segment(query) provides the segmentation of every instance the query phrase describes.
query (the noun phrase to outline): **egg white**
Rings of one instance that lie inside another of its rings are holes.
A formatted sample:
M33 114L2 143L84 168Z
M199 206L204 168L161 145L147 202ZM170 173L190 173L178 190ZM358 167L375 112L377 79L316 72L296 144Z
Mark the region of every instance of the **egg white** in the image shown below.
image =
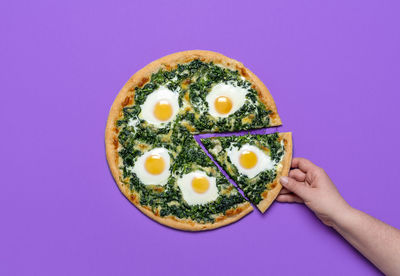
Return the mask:
M145 101L141 106L141 112L139 116L140 119L143 119L149 123L157 127L161 127L175 118L179 110L178 97L178 93L174 92L163 86L161 86L150 94L147 97ZM165 100L169 102L173 110L172 115L168 120L164 121L157 119L154 115L154 107L160 100Z
M182 193L183 199L190 205L205 204L213 201L217 199L219 195L218 193L218 189L216 185L216 178L208 176L204 171L197 171L191 172L182 176L182 177L178 178L177 183ZM206 177L209 182L209 188L206 192L202 193L198 193L193 190L192 185L192 180L196 177Z
M170 167L170 157L168 151L164 148L155 148L147 152L146 152L137 159L132 170L137 176L143 184L148 185L164 185L167 183L170 173L169 169ZM149 173L145 168L145 162L148 157L153 154L157 154L161 156L165 162L165 166L164 170L161 174L155 175Z
M275 163L271 160L270 156L265 153L257 147L249 144L244 144L240 149L237 147L231 147L227 150L227 154L231 161L241 174L245 175L250 178L257 176L261 172L267 170L274 169ZM242 152L247 150L254 152L257 156L257 164L252 168L248 169L241 166L240 161L240 156Z
M209 110L208 111L212 116L217 117L227 117L235 112L242 107L246 100L246 95L248 92L247 90L241 87L237 87L230 84L220 83L212 87L211 91L207 94L206 99L208 106ZM226 114L221 114L216 111L214 104L216 99L221 96L229 97L232 102L232 109Z

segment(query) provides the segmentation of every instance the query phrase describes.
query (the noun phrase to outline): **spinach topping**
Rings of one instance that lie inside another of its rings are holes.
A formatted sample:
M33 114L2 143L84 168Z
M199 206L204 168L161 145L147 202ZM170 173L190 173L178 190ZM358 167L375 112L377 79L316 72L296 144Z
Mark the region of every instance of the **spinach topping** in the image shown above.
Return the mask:
M205 147L243 191L250 201L257 205L262 199L261 194L268 188L268 184L272 183L276 176L276 168L262 172L253 178L249 179L246 175L240 174L236 167L231 162L230 158L225 154L227 148L234 147L241 148L245 143L259 147L269 147L271 160L276 161L274 162L279 163L284 153L284 148L278 140L279 136L277 132L269 135L250 135L239 136L217 137L205 139L201 140ZM216 146L220 146L222 149L217 153L213 152L213 150ZM227 168L231 168L232 172Z
M142 87L135 87L135 106L124 108L124 116L117 124L122 127L131 118L139 115L141 110L140 105L142 105L148 95L161 86L165 86L172 91L179 93L178 101L180 108L186 104L192 109L189 111L180 111L180 119L189 123L196 129L191 132L204 132L227 131L242 130L266 127L269 126L271 111L266 109L265 105L260 100L256 90L252 88L250 82L243 79L237 70L233 70L216 65L212 63L206 63L199 60L195 60L186 64L179 64L176 69L169 70L161 69L157 72L152 74L149 82ZM218 83L224 83L243 88L247 90L246 99L245 103L239 110L225 118L216 118L208 114L208 105L206 101L206 97L211 88ZM187 93L189 102L183 100Z
M223 214L228 210L234 208L245 201L238 191L223 176L212 161L202 150L193 137L193 133L240 130L265 127L269 126L269 117L271 113L260 100L256 91L251 86L250 82L242 78L238 71L226 68L210 63L206 63L199 60L194 60L186 64L180 64L175 68L170 70L162 69L152 75L149 81L141 87L135 87L134 106L125 106L122 111L122 118L117 121L119 148L119 154L122 160L120 168L122 172L123 182L129 185L130 189L138 193L140 204L151 208L162 216L172 215L181 218L189 218L200 223L214 222L216 215ZM157 147L163 147L169 151L171 159L170 176L167 184L161 188L144 185L132 170L135 162L142 153ZM207 204L190 206L183 199L179 188L176 182L178 177L195 170L202 170L217 178L217 187L219 191L229 191L220 194L216 201ZM161 86L164 86L178 94L178 102L180 109L174 121L165 124L160 127L156 127L141 119L141 107L148 95ZM215 118L208 113L208 105L206 101L206 97L211 88L218 83L224 83L244 88L248 91L245 104L236 112L225 118ZM251 194L257 194L261 188L240 184L248 190L252 190ZM276 156L280 148L276 148Z
M189 205L182 199L182 195L180 190L176 183L175 178L171 176L167 184L163 187L163 191L157 191L152 187L143 185L135 174L133 174L129 181L130 189L136 191L140 197L140 204L144 206L150 206L154 212L157 208L161 217L172 215L181 218L189 218L200 223L214 222L214 215L219 214L225 214L226 211L246 201L244 199L238 192L231 195L221 195L213 202L202 205ZM216 182L219 191L225 186L231 185L223 176L218 176Z

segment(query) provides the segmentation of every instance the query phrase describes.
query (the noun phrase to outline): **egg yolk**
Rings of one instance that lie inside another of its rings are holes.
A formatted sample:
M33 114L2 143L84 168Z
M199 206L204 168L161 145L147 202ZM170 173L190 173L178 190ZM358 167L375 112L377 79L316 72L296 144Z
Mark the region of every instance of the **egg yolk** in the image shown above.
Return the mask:
M158 102L157 102L155 106L154 107L154 115L157 119L161 121L165 121L171 118L173 111L171 104L167 101L166 100L162 100Z
M220 96L215 99L214 105L217 112L221 114L226 114L230 112L232 108L232 103L231 99L225 96Z
M254 167L257 163L257 155L253 152L248 150L244 150L240 155L239 160L241 166L246 169L250 169Z
M160 155L156 154L151 154L145 161L145 169L151 174L156 175L160 174L164 171L165 167L165 162L163 158Z
M194 177L191 184L193 189L196 193L204 193L208 190L209 186L209 182L207 178L203 176L198 176L200 177Z

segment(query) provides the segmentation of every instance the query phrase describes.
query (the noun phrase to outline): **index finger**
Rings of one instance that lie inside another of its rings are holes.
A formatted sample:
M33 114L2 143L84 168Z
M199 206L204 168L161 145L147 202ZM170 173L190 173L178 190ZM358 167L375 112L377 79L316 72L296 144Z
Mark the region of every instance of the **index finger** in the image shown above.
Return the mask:
M303 158L294 158L292 159L291 168L297 168L299 169L305 173L311 169L316 168L317 166L307 159Z

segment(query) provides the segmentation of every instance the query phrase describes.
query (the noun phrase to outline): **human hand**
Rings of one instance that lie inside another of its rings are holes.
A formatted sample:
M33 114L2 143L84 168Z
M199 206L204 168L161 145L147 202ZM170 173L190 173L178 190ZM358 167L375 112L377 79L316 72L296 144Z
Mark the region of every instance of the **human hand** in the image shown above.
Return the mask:
M292 169L289 173L289 177L281 177L280 182L284 188L281 191L276 200L280 202L292 202L303 203L314 212L319 219L326 225L333 227L338 218L345 212L351 209L350 205L345 201L325 171L308 160L303 158L294 158L291 165Z
M289 177L281 177L280 181L283 187L276 201L285 202L292 202L305 203L316 215L323 223L334 228L340 234L386 275L400 275L400 230L393 227L363 212L351 207L342 197L325 171L308 160L303 158L294 158L291 165L292 169L289 173Z

